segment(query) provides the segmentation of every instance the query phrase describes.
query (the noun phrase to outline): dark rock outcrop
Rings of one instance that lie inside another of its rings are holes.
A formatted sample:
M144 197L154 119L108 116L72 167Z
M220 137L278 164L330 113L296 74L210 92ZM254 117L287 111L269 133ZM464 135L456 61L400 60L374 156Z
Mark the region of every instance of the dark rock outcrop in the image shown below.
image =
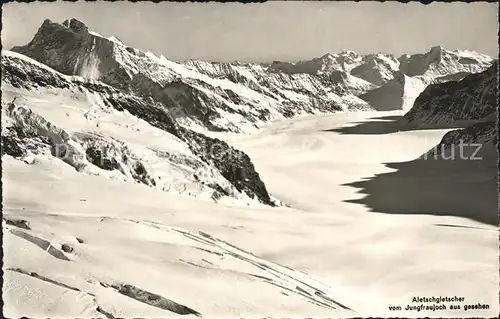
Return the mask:
M457 158L460 156L466 156L466 158L478 159L483 157L484 150L488 151L487 148L498 143L498 129L496 121L487 121L474 124L465 128L453 130L445 134L440 142L434 147L423 155L421 156L426 159L450 158L451 159ZM486 156L490 156L491 154L486 153Z
M217 167L221 174L235 186L237 190L245 193L250 197L256 196L260 202L270 205L274 205L267 191L265 186L254 167L252 162L248 155L230 146L225 142L221 140L209 137L199 133L182 128L184 139L189 140L190 147L194 154L198 155L202 160Z
M452 81L436 84L431 84L418 96L412 108L405 116L408 122L416 126L429 125L452 125L460 121L476 121L493 120L496 114L497 109L498 83L498 61L495 61L493 65L484 72L469 75L459 81Z

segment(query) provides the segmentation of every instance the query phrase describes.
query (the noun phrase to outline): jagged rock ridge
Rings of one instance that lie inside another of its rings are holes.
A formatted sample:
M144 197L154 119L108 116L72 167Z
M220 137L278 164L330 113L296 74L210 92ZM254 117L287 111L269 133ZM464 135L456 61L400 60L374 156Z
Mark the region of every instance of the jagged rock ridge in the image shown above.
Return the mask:
M491 64L493 59L485 55L470 51L453 51L447 50L440 46L431 47L429 52L424 54L402 55L399 59L390 54L379 53L375 54L361 55L349 51L338 54L328 54L315 59L293 63L276 61L269 66L268 70L291 75L306 74L313 76L334 87L336 92L351 92L365 101L376 110L409 110L417 97L429 84L460 80L469 74L481 72L488 68Z
M86 78L97 79L121 90L162 103L178 120L182 125L212 130L233 131L238 132L250 130L267 121L301 114L363 109L370 109L369 105L349 92L343 92L341 96L318 78L303 74L292 76L283 73L268 76L269 73L260 66L254 66L250 68L231 66L225 69L229 76L214 78L199 70L183 64L179 64L127 46L114 38L106 38L88 29L82 22L72 19L61 24L45 20L31 42L24 46L14 47L12 50L30 57L66 75L78 75ZM266 76L252 76L264 72Z

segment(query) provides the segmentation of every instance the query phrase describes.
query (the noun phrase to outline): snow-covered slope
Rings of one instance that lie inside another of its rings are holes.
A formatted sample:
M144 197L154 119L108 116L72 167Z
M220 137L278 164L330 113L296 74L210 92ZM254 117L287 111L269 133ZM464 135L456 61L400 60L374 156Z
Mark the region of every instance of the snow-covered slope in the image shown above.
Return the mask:
M252 236L254 244L268 240L270 245L285 238L268 236L274 235L264 221L277 225L292 225L290 215L278 208L241 208L205 202L154 190L137 184L125 183L78 173L54 158L43 158L35 165L27 165L8 156L3 157L4 183L9 189L4 190L3 209L3 313L8 318L28 317L33 318L216 318L263 317L274 314L290 317L295 315L336 316L343 317L355 314L344 302L336 289L312 275L290 268L254 254L238 244ZM300 213L292 219L298 224L305 222Z
M231 134L231 143L249 153L271 192L287 198L295 208L245 207L227 206L161 192L137 183L126 183L80 173L55 158L41 158L36 165L28 165L7 155L2 158L3 180L4 316L11 318L112 318L195 318L198 313L204 318L350 318L356 317L441 318L495 317L498 313L498 244L496 170L495 161L448 161L437 168L432 161L411 162L443 137L447 130L426 130L376 134L392 127L392 123L378 118L400 116L400 112L358 112L291 119L264 127L255 135ZM405 310L415 296L455 296L466 298L459 310ZM464 309L463 305L488 304L488 309ZM388 162L406 162L389 167ZM359 134L348 134L355 126ZM391 312L392 305L402 309Z
M411 108L415 100L421 92L425 89L426 85L420 79L407 76L400 72L398 72L393 74L394 78L383 85L359 96L364 100L370 104L374 109L379 111L402 110L407 110Z
M355 77L344 71L333 71L323 74L300 72L290 72L274 70L273 65L266 67L256 64L222 63L215 63L193 60L189 60L184 63L189 68L215 78L225 78L237 83L241 83L256 91L274 98L279 98L297 103L308 103L317 108L323 103L327 103L331 100L337 101L340 107L345 110L370 109L360 100L355 97L376 87L376 86L359 78ZM294 108L289 108L292 113ZM322 100L323 96L327 101Z
M72 19L60 24L45 20L30 44L12 49L47 65L64 74L96 79L115 87L142 96L146 96L165 105L182 125L217 131L250 131L261 123L295 115L347 110L370 109L367 103L350 94L340 96L316 79L301 75L293 77L283 74L279 74L255 80L255 73L262 73L258 66L249 67L233 66L219 68L218 74L221 70L228 73L225 77L214 77L212 70L200 72L200 67L190 68L189 65L179 64L127 46L115 38L106 38L88 29L82 22Z
M394 56L380 53L374 54L365 56L360 64L355 68L350 73L355 76L363 79L376 85L382 85L387 82L393 79L395 74L399 69L399 62Z
M350 93L357 96L377 88L377 85L374 84L355 76L354 76L347 72L341 71L333 71L321 76L320 77L325 84L332 87L334 91L340 94L345 94Z
M257 201L267 204L273 204L264 186L247 155L231 147L224 142L181 127L162 105L118 90L101 82L76 76L67 76L20 54L8 51L2 51L2 152L36 164L35 156L54 157L59 158L79 171L111 178L139 182L154 188L208 200L230 200L245 203Z

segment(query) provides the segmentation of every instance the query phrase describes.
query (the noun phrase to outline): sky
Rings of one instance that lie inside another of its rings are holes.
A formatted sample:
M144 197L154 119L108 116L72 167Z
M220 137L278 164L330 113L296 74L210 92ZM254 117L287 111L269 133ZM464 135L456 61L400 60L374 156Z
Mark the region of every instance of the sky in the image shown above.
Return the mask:
M28 43L44 20L48 18L54 22L62 22L66 19L75 18L85 23L92 30L106 36L115 36L130 46L178 61L189 59L228 62L234 61L249 62L295 61L309 59L329 53L351 50L361 54L383 52L397 55L427 52L433 46L440 45L450 50L467 49L498 57L498 5L494 3L435 3L424 5L419 3L377 2L325 2L299 1L283 2L273 1L265 3L244 4L240 3L194 3L166 2L157 4L149 2L53 2L9 3L3 6L1 39L4 49Z

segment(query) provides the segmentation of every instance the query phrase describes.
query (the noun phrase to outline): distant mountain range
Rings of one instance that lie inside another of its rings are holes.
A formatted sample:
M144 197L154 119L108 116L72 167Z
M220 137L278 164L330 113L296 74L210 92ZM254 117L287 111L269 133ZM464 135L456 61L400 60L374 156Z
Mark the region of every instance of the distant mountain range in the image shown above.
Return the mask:
M45 20L30 43L2 52L2 152L30 162L30 154L44 154L55 157L62 144L65 153L64 161L79 171L142 183L147 186L214 201L229 200L251 204L280 205L268 192L248 156L224 142L208 136L211 131L250 132L267 122L303 115L347 111L411 109L405 118L416 126L427 123L447 123L461 119L481 119L491 117L495 109L497 63L490 57L470 51L449 51L437 46L425 54L405 55L399 58L384 54L361 55L348 51L296 63L274 62L269 65L233 63L213 63L193 60L177 63L128 46L114 37L105 37L88 29L84 23L72 18L60 24Z
M434 47L427 54L404 55L398 59L391 55L379 54L361 56L351 51L333 54L293 64L289 63L275 62L268 67L257 64L223 63L211 63L190 60L181 64L127 46L114 37L107 38L89 30L82 22L72 19L59 24L46 19L30 43L12 50L32 58L66 75L75 75L98 80L111 86L150 98L165 105L181 124L200 129L242 132L251 130L261 123L291 116L324 112L376 109L380 110L410 108L414 100L427 85L444 77L459 76L483 71L491 65L493 59L484 55L469 51L448 51L440 47Z

